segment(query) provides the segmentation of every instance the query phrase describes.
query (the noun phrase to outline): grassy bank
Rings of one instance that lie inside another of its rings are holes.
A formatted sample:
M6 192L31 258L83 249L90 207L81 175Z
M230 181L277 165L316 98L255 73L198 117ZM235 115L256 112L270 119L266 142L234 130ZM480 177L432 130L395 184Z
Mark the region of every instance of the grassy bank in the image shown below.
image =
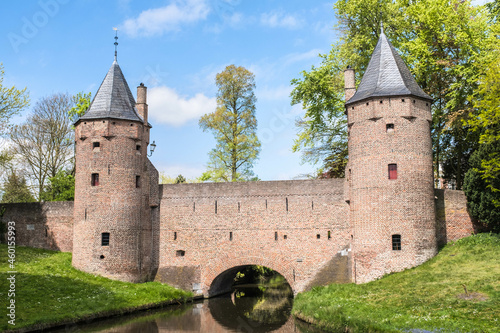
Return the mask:
M9 272L6 244L0 244L0 306L1 310L0 331L31 326L42 326L50 323L60 323L115 312L125 312L134 308L143 307L148 304L157 304L179 299L187 299L191 294L160 283L152 282L137 284L120 282L78 271L71 266L71 253L65 253L22 247L16 247L16 255L15 270L17 271L15 283L16 326L8 325L9 318L6 316L9 286L7 270Z
M414 329L437 330L441 332L500 332L500 236L496 234L478 234L447 245L435 258L416 268L389 275L370 283L359 285L352 284L336 285L315 288L311 291L298 295L295 300L292 313L298 317L326 330L346 332L346 327L350 328L349 332L392 332L403 331L410 332ZM466 294L463 285L468 289Z

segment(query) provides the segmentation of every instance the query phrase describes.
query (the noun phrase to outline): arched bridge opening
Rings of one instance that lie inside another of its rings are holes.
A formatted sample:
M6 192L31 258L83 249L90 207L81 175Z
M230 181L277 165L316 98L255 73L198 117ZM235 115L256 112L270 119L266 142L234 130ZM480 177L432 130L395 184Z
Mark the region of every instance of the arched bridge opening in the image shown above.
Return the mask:
M239 265L227 269L215 277L210 285L208 307L213 318L221 325L232 331L238 331L267 332L276 330L288 324L293 303L293 291L291 286L283 275L265 266L249 265Z
M283 274L266 266L252 265L246 265L239 265L227 269L215 277L211 283L208 292L208 297L212 297L233 292L235 286L247 284L262 284L263 286L267 285L286 284L293 293L292 285Z

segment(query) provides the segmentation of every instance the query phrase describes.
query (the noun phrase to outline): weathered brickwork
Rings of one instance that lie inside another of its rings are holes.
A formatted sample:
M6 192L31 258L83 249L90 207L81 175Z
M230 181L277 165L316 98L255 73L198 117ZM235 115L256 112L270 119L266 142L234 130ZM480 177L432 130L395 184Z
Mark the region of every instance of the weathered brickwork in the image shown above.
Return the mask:
M150 178L146 162L147 147L149 140L149 127L142 123L115 119L82 120L76 127L76 187L75 200L74 249L73 264L76 268L122 280L138 282L151 279L153 243L151 239L150 188ZM102 233L109 233L109 245L101 246ZM98 174L98 184L92 185L92 174Z
M11 221L15 222L16 236L16 246L26 246L66 252L71 252L73 248L73 202L46 202L44 203L26 203L4 204L0 204L0 211L5 209L4 213L2 217L2 222L6 222ZM6 241L2 237L1 241Z
M333 180L195 184L163 185L160 224L160 258L157 279L188 289L201 289L206 295L221 292L215 285L211 290L211 283L222 273L234 267L245 265L263 265L274 269L284 276L295 291L302 291L311 279L338 253L344 250L343 255L348 256L350 229L348 221L348 206L343 200L343 179ZM350 282L350 275L343 271L339 282ZM332 282L332 275L323 283ZM189 276L182 275L187 271ZM177 276L183 276L182 281Z
M347 180L349 184L349 197L351 220L353 231L353 266L354 278L356 282L370 281L387 273L397 271L420 264L435 255L437 251L434 210L434 198L432 172L432 154L429 122L431 118L429 101L407 97L384 97L366 100L349 105L347 112L349 133L349 162L347 168ZM401 235L401 250L392 250L392 235ZM397 179L389 179L389 164L397 164Z
M445 190L435 189L436 203L436 216L437 230L438 244L442 246L450 241L454 241L464 237L466 237L476 232L479 226L471 218L467 210L466 199L464 192L453 190Z

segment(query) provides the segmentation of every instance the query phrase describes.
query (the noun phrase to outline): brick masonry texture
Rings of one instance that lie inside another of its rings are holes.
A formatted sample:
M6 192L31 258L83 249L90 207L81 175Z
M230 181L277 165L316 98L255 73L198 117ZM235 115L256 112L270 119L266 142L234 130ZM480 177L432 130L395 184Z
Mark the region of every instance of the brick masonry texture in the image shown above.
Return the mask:
M429 122L431 118L430 106L427 101L408 97L375 98L352 104L347 107L349 135L349 159L347 170L349 189L350 217L353 230L353 272L354 282L367 282L389 273L418 265L435 255L437 251L435 222L431 140ZM388 179L388 164L397 164L397 179ZM392 250L392 235L401 235L401 250Z
M176 285L185 289L197 289L211 295L226 291L221 289L227 283L217 283L218 279L223 282L230 274L221 274L235 267L246 265L262 265L272 268L284 276L295 291L303 291L322 269L339 253L349 256L350 229L348 221L348 206L343 199L343 179L320 180L195 184L163 185L160 215L160 229L159 266L157 280ZM339 266L344 272L325 276L318 284L332 282L350 282L349 265ZM181 257L180 251L185 251Z
M5 209L4 213L1 219L4 223L10 221L14 221L16 230L16 246L26 246L65 252L72 252L73 248L73 202L46 202L44 203L28 203L0 204L0 212ZM5 243L5 235L0 235L0 240Z

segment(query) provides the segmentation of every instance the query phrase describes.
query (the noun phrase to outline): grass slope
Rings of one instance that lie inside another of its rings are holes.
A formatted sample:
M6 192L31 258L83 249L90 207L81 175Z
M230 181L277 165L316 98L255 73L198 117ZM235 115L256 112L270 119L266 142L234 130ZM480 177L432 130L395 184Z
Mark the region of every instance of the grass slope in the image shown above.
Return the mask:
M156 282L151 282L139 284L120 282L78 271L71 266L71 253L64 253L24 247L17 247L15 269L18 273L16 275L16 326L7 324L8 317L6 316L9 285L7 279L10 275L5 272L9 271L6 244L0 244L0 309L0 330L13 329L18 329L23 327L63 322L98 314L129 309L149 304L155 304L177 299L186 299L193 294Z
M295 300L292 313L296 316L326 330L336 332L417 332L412 330L422 329L440 332L500 332L500 234L480 234L465 238L449 244L435 257L419 267L388 275L376 281L360 285L348 284L319 287L297 296ZM466 295L462 285L466 286L470 299L464 299Z

